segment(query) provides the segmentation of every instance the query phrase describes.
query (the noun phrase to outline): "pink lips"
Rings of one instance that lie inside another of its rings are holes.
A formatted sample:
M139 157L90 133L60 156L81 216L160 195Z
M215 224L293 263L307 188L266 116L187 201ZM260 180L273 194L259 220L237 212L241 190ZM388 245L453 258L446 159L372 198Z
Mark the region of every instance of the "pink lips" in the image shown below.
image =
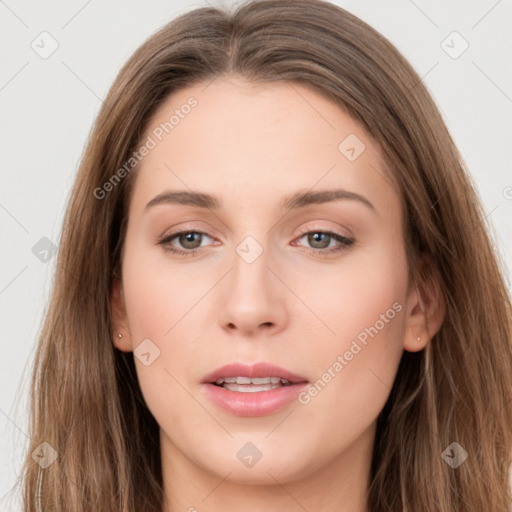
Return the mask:
M224 366L205 376L202 381L204 391L211 400L219 407L225 411L238 416L264 416L278 411L294 400L297 396L309 383L306 379L280 367L272 364L263 362L248 366L240 363L232 363ZM242 392L229 390L214 384L218 379L225 377L245 377L249 378L278 377L288 380L291 384L282 387L266 391L252 392Z

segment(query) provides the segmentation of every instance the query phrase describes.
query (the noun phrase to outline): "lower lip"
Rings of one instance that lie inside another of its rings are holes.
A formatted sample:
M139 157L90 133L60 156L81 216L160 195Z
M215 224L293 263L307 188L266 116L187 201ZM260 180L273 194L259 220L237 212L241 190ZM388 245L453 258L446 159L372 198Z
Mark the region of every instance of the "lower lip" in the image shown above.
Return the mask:
M204 383L203 386L206 393L213 402L222 409L237 416L249 416L251 417L269 415L280 410L293 401L302 390L310 384L306 382L304 382L273 389L268 391L252 392L243 392L231 391L219 386L209 383Z

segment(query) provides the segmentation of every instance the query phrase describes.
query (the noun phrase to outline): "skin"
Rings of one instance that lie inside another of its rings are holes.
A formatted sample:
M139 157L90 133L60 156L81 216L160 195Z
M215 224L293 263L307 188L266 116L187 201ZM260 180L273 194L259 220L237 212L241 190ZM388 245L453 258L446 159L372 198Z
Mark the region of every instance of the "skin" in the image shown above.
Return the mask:
M143 159L133 192L122 262L122 282L116 281L112 293L116 329L115 346L122 351L131 351L148 338L161 353L148 367L135 357L138 378L146 403L160 426L163 475L166 497L165 511L337 511L364 512L376 420L389 395L403 350L423 350L443 321L438 286L431 282L408 282L399 194L384 171L379 148L360 124L329 101L301 85L283 83L255 85L236 77L222 77L209 84L198 84L171 94L155 115L143 139L193 95L199 104ZM315 383L364 330L373 325L395 302L403 307L307 405L295 401L271 416L237 417L218 408L204 393L200 382L205 375L228 362L271 361ZM360 194L373 204L374 210L355 200L344 199L287 211L280 208L281 198L299 190L323 190L338 187ZM219 210L174 204L160 204L145 211L145 204L166 190L193 190L217 195L223 204ZM185 250L199 246L199 253L188 258L168 252L158 241L179 230L205 232L193 240L176 237L165 246ZM337 147L349 134L356 134L367 148L352 162ZM264 251L250 264L236 252L237 246L250 234ZM235 454L249 441L263 453L257 464L247 468ZM356 241L346 248L332 237L322 242L303 234L331 230ZM321 257L331 246L343 249Z

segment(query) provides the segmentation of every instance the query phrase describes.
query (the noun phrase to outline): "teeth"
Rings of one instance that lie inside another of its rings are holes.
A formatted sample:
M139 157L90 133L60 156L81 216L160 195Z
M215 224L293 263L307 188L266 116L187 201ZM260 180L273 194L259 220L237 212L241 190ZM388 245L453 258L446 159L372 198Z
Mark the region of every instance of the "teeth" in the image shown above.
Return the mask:
M272 381L271 377L267 377L263 378L257 378L247 379L251 382L250 383L258 385L263 384L270 384Z
M246 377L237 377L231 382L238 384L250 384L252 383L250 378ZM230 381L225 381L228 382Z
M217 385L230 384L239 385L280 385L276 387L278 387L282 384L291 384L287 379L276 377L250 378L243 376L239 376L237 377L226 377L217 379L216 382ZM254 389L254 386L250 387Z
M224 384L223 387L228 390L232 391L243 392L254 392L269 391L283 386L280 384L268 384L260 385L248 385L228 384Z

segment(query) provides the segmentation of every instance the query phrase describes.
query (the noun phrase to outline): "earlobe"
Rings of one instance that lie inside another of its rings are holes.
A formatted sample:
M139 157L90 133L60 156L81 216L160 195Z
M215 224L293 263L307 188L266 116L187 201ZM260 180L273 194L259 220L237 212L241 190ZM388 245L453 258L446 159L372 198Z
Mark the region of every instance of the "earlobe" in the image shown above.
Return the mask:
M415 283L409 296L406 311L405 330L403 343L404 349L411 352L415 352L424 349L441 327L445 314L445 301L441 285L440 276L435 272L432 262L424 257L416 277Z
M416 352L424 349L430 340L427 327L428 322L424 303L421 297L421 292L418 288L409 296L406 311L405 329L403 342L403 346L406 351L412 352Z
M112 285L110 305L111 321L113 330L112 337L115 347L122 351L128 352L132 350L127 322L126 319L126 311L123 298L122 285L120 279L115 278Z

